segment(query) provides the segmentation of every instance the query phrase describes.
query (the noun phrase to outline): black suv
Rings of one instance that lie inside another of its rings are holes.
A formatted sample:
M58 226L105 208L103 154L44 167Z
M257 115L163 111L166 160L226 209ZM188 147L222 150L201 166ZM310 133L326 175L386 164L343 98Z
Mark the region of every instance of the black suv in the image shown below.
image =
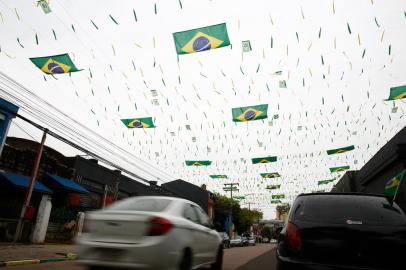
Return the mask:
M288 224L284 227L278 238L277 257L277 270L334 269L401 269L400 265L404 265L404 256L406 248L406 216L396 203L391 203L385 196L367 194L315 193L298 195L290 211Z

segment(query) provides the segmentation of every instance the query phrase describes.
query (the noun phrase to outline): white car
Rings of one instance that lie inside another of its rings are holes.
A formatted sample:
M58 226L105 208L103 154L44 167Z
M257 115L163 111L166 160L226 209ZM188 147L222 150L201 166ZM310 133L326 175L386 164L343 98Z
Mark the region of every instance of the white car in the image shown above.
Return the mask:
M169 197L135 197L119 201L102 210L87 213L82 234L76 240L78 247L78 262L93 269L100 267L147 269L193 269L210 265L211 269L220 270L222 265L223 252L222 245L222 240L217 231L213 230L211 222L205 212L196 204L187 200Z
M241 237L242 236L237 236L233 238L230 241L230 246L238 246L242 247L243 245L243 241Z

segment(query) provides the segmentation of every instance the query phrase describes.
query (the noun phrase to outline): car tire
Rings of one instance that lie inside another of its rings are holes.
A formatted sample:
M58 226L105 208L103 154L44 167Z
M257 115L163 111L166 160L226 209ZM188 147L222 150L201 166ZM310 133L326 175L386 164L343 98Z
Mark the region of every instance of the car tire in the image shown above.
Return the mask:
M179 265L179 270L191 270L192 268L192 253L190 249L185 249L183 253L182 258Z
M223 251L222 247L219 247L216 258L216 262L212 264L210 269L213 270L220 270L222 269L223 259Z

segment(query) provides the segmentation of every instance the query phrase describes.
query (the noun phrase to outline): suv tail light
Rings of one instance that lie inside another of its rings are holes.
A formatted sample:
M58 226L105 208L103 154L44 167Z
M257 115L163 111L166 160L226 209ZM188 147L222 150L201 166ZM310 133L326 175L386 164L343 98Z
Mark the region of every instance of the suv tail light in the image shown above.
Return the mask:
M289 246L292 250L296 252L300 252L302 248L302 241L301 232L298 226L291 222L289 222L287 228L287 233L286 231L287 237L287 241Z
M158 236L163 235L167 233L174 227L172 223L168 220L164 218L158 217L153 217L150 222L151 226L148 235L151 236Z

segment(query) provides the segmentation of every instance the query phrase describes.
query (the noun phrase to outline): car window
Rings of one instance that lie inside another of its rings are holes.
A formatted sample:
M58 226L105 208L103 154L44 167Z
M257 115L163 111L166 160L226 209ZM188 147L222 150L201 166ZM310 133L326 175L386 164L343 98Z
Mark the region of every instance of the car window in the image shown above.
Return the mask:
M200 219L200 223L205 226L208 227L211 225L211 222L209 218L205 212L199 207L194 206L194 207L198 214Z
M156 199L158 198L146 198L138 199L130 198L114 203L106 209L111 210L125 210L138 211L157 212L161 212L166 209L169 204L170 204L171 200L166 199L162 198Z
M191 221L196 223L200 223L200 220L197 214L197 213L194 208L195 207L190 204L185 204L184 206L183 215L185 218Z
M362 224L371 225L394 225L406 225L406 218L404 213L396 204L391 205L386 198L382 197L366 196L336 195L322 195L318 196L308 196L302 197L298 203L294 205L294 207L291 213L293 219L313 221L320 221L328 223L362 222Z

